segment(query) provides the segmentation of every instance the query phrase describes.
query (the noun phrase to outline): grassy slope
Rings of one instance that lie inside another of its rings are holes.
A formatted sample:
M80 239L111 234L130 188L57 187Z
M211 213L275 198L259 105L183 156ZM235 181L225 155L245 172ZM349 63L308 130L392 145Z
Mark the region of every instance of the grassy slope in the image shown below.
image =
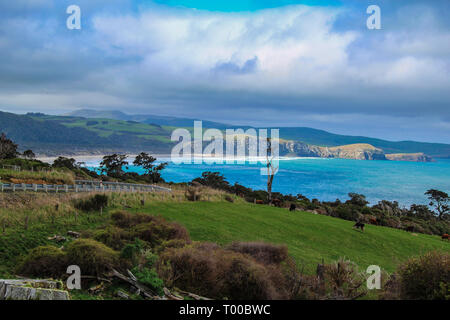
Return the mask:
M209 241L225 244L234 241L252 241L256 240L287 244L290 252L298 262L305 265L306 271L312 272L318 262L324 259L329 262L344 256L355 262L362 268L374 264L389 272L393 272L398 264L412 256L436 249L450 250L450 244L441 240L439 237L420 234L416 235L400 230L369 225L364 233L352 229L352 222L330 217L301 212L290 213L288 210L259 205L203 202L191 203L159 202L150 204L150 213L163 215L169 219L177 221L186 226L194 240Z
M399 230L373 226L367 226L367 230L363 233L352 229L352 222L334 218L302 212L290 212L284 209L238 202L232 203L219 201L211 202L189 202L163 197L165 195L146 194L146 207L140 207L140 199L145 195L135 194L115 195L112 207L103 213L79 213L77 219L68 203L62 207L58 213L54 213L54 204L42 205L37 209L20 210L12 208L0 210L0 222L7 221L8 225L5 233L0 233L0 278L10 275L18 260L29 250L39 245L50 244L58 245L46 238L55 234L65 235L68 230L79 231L101 227L108 222L110 212L126 205L134 208L128 210L144 212L156 215L160 214L170 220L178 222L188 228L193 240L215 242L225 244L235 241L263 241L288 245L290 253L301 264L305 266L305 272L313 273L317 264L323 257L327 263L344 256L355 262L362 268L375 263L388 272L393 272L398 264L412 256L436 249L450 250L450 243L442 241L439 237L419 234L415 235ZM28 229L23 228L27 214L31 217ZM53 220L52 213L56 215Z

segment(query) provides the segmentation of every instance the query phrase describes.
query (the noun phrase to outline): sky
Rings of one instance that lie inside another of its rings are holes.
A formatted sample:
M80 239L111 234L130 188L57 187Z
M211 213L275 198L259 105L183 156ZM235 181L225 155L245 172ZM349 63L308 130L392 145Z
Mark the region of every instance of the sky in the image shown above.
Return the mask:
M62 114L78 109L118 110L132 114L153 114L204 119L228 123L266 127L287 126L306 126L343 134L371 136L391 140L411 140L450 143L450 2L446 0L307 0L215 0L16 0L0 2L0 110L18 113L35 112ZM66 8L73 3L81 8L81 30L68 30ZM377 4L381 10L381 30L369 30L366 25L368 5Z

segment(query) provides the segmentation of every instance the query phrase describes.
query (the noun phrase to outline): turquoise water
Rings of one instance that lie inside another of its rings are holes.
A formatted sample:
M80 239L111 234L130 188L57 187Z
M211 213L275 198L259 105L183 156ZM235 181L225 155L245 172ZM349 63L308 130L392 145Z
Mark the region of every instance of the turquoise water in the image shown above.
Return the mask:
M280 169L274 180L273 191L295 195L300 193L310 198L316 198L322 201L333 201L338 198L344 200L348 198L347 193L352 192L364 194L373 205L380 200L398 201L401 205L408 206L413 203L422 204L429 203L424 195L425 191L432 188L450 192L450 160L439 160L435 162L425 163L390 161L372 161L337 159L301 158L280 161ZM260 165L216 164L212 165L204 164L185 164L177 165L170 163L161 176L168 181L179 182L187 182L199 176L205 171L217 171L223 174L230 183L237 182L245 186L255 189L266 189L266 176L260 175ZM140 168L130 166L129 171L141 172Z

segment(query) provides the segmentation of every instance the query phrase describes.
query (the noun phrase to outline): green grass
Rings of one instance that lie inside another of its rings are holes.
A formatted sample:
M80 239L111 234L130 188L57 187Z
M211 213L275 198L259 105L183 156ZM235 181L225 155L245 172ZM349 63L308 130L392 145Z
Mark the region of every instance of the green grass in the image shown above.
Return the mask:
M38 222L34 222L26 229L22 226L15 225L14 227L6 228L5 233L0 233L0 278L5 277L14 277L14 269L22 257L28 253L32 249L38 246L47 245L53 245L59 247L66 244L59 244L52 240L47 239L54 235L61 235L70 238L66 236L67 231L81 231L89 229L94 229L99 227L107 221L109 216L106 213L102 215L94 214L80 213L75 220L75 215L68 214L65 216L60 216L53 220L49 217Z
M5 182L11 182L11 179L16 179L21 181L15 183L22 183L20 182L28 183L28 181L42 181L46 183L53 184L74 184L74 177L73 173L69 172L55 171L17 171L6 169L0 169L0 181Z
M390 228L367 225L364 233L353 229L353 222L325 216L302 212L290 212L285 209L242 203L210 202L182 203L170 202L153 202L145 211L154 214L160 214L165 217L183 224L188 229L193 240L202 241L209 241L225 244L235 241L264 241L287 245L290 253L298 263L304 265L306 272L313 272L316 266L323 258L327 263L342 257L346 257L365 269L370 265L378 265L387 272L393 272L400 263L413 256L437 249L450 251L450 243L442 241L439 237L420 234L415 235L404 231Z
M328 263L344 257L353 261L363 270L370 265L378 265L384 270L390 273L395 271L398 265L409 258L433 250L450 251L450 243L442 240L437 236L410 233L396 229L367 225L365 232L353 230L353 222L305 212L290 212L286 209L245 203L238 199L233 203L218 201L221 195L216 195L213 202L190 202L164 197L164 194L111 194L111 207L102 214L80 212L76 221L73 208L68 203L61 207L59 213L53 218L51 212L46 214L28 210L24 212L13 209L4 209L3 217L7 217L9 223L5 233L0 233L0 278L12 275L13 270L19 259L32 249L39 245L56 244L46 238L55 234L66 235L68 230L80 231L98 229L108 224L110 214L113 210L131 206L133 212L144 212L155 215L161 215L172 221L177 221L188 229L193 240L215 242L221 244L226 244L236 241L262 241L287 245L291 254L307 273L314 273L317 264L323 260ZM23 228L27 213L32 217L28 229ZM146 206L140 209L140 200L145 197ZM49 204L47 210L53 211L53 205Z

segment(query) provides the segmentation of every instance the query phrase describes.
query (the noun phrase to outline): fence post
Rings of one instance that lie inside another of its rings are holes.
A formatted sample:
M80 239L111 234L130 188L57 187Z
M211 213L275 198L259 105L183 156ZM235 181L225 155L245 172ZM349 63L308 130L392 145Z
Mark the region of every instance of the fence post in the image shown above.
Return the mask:
M69 192L68 185L64 185L65 192L68 193Z
M33 188L34 192L37 192L37 184L33 184Z
M22 183L22 187L23 191L26 191L26 184L24 183Z
M58 193L58 185L55 185L55 193Z

